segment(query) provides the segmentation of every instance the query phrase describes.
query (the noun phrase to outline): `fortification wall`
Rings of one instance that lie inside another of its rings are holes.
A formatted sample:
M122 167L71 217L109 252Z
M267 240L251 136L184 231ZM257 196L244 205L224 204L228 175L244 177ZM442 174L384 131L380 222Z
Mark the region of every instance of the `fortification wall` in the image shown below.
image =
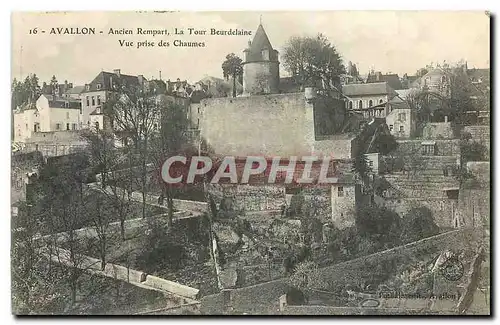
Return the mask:
M233 98L219 98L205 99L201 102L200 113L200 128L201 136L206 142L209 148L217 154L243 156L253 155L276 156L299 156L310 155L315 137L314 132L314 121L312 104L307 104L303 93L295 93L293 94L281 94Z

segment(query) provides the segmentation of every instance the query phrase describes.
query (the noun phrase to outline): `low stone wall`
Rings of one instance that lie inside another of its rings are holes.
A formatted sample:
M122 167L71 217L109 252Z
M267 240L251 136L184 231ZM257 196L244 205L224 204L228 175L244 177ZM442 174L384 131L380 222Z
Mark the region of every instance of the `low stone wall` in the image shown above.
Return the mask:
M144 272L131 269L115 264L107 263L104 270L101 270L101 260L87 256L80 256L78 263L78 267L91 273L98 274L115 279L130 282L141 283L146 279L146 275ZM67 266L73 266L69 258L69 251L61 248L57 248L58 255L51 255L46 251L41 253L56 263L60 263Z
M454 251L465 249L474 249L480 239L480 236L475 229L459 229L461 230L452 231L427 238L418 241L366 256L361 257L345 262L319 269L320 274L319 278L330 287L345 287L346 284L353 284L363 282L363 269L371 265L388 264L399 258L404 259L409 259L424 255L429 256L433 254L437 254L447 249ZM319 290L321 285L318 285Z
M197 301L193 302L189 302L189 303L177 306L164 308L142 312L135 314L136 315L186 315L201 314L200 309L201 303Z
M147 275L143 284L158 289L166 291L185 297L192 299L196 299L197 296L200 290L193 288L174 282L157 277L151 275Z
M222 293L206 296L201 299L201 313L206 314L217 315L224 314L229 306L237 313L246 313L254 315L262 314L264 315L275 314L279 309L279 297L286 293L287 286L282 279L272 281L248 287L230 290L230 297L229 301L225 300Z
M437 310L435 311L403 308L373 308L351 307L314 306L285 306L279 314L286 315L362 315L423 315L421 314L430 315L456 315L456 311L452 310Z

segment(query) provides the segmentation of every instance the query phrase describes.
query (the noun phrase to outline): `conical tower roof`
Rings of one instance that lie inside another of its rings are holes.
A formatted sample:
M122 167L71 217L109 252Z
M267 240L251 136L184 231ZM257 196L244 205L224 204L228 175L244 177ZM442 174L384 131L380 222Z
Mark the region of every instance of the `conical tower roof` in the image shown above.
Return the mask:
M278 51L274 50L264 29L261 23L259 25L253 39L248 48L244 50L245 54L245 63L254 62L270 61L274 62L278 61ZM263 58L263 50L267 50L269 53L268 58Z
M262 50L267 48L267 49L271 50L273 49L268 37L262 25L260 23L256 32L250 47L250 51L254 52L259 52Z

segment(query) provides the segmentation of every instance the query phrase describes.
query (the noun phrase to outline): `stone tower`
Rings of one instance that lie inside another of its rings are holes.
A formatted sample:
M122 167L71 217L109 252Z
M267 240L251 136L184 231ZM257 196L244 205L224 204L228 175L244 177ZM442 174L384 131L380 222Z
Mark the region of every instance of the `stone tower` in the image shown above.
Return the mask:
M258 28L252 41L248 43L248 48L244 49L243 76L243 95L271 94L279 92L279 70L278 51L274 50L261 23Z

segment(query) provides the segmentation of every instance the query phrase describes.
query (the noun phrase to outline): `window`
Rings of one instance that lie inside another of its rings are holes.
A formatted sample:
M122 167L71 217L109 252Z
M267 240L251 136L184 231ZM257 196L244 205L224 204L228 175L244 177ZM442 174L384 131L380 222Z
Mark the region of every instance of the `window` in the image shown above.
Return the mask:
M103 87L102 86L99 82L96 86L98 91L99 90Z
M349 101L349 102L348 106L349 104L348 108L351 109L353 108L353 102L351 101Z
M89 97L90 96L86 96L86 105L89 106L90 106Z
M399 132L402 133L404 132L404 126L401 125L399 128Z
M90 90L90 86L88 83L86 86L86 90L89 91ZM87 98L88 98L88 97L87 96Z
M422 154L425 155L435 155L435 144L431 142L427 143L423 143L422 146Z
M67 123L66 126L66 130L70 130L70 123Z
M88 121L87 124L88 127L90 127L90 121Z
M338 197L344 197L344 190L342 186L339 186L338 189Z
M371 100L369 100L369 107L372 107L373 105L373 101Z
M58 122L56 125L56 130L60 130L61 128L61 126Z
M393 125L389 125L389 130L392 132L394 128L394 126Z
M153 127L154 130L157 130L158 128L158 126L156 122Z
M25 124L27 125L25 126L27 131L29 128L28 124Z
M99 94L97 97L97 105L101 105L101 100Z
M99 122L95 122L95 127L98 131L99 127Z
M95 98L96 97L92 96L92 106L95 106Z
M199 119L197 119L197 128L199 128Z
M72 130L76 130L77 129L77 125L78 124L74 123L72 125Z
M398 120L401 121L406 121L406 113L399 113L398 116Z
M360 109L364 107L363 106L362 100L359 100L358 104L358 108Z
M441 81L441 82L445 83L443 82L446 82L446 77L444 76L442 76Z
M369 167L371 167L372 169L373 165L373 161L369 160L368 163Z
M69 112L66 112L66 119L69 119Z
M197 111L199 115L200 112L200 107L198 105Z
M81 115L82 113L82 107L80 105L79 112Z
M383 103L383 99L381 99L380 98L379 103Z

